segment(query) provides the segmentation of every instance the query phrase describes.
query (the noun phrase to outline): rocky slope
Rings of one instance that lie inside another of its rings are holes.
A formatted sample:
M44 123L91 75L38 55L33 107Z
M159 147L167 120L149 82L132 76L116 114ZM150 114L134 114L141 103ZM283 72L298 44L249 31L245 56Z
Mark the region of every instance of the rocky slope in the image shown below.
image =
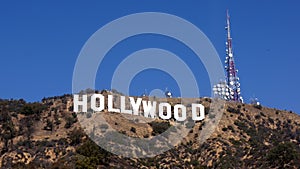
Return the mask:
M125 158L113 154L97 146L83 131L78 121L77 114L72 112L72 95L64 95L58 97L44 98L41 103L27 103L23 100L0 100L0 139L0 167L5 168L300 168L300 116L292 112L273 109L260 106L228 102L222 107L224 112L216 128L207 140L199 143L200 133L210 124L209 120L214 118L220 110L209 108L211 100L205 97L196 101L206 106L206 117L204 121L197 122L194 126L185 125L192 128L182 142L164 153L151 158ZM153 138L175 124L174 120L165 121L159 120L141 123L138 118L130 119L115 113L104 112L108 123L118 132L134 138ZM177 99L167 99L171 103L177 103Z

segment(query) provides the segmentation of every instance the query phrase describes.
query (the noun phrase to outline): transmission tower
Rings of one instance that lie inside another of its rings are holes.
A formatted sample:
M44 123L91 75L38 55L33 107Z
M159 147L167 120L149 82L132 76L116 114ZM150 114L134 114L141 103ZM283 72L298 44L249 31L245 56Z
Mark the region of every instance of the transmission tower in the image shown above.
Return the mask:
M243 102L243 98L241 96L241 91L240 86L239 79L237 75L238 71L236 68L234 58L233 50L232 46L232 42L230 26L230 18L228 10L227 11L227 22L226 28L227 32L226 51L225 67L226 73L226 83L230 90L230 100L238 102Z
M225 27L227 31L226 50L225 68L226 74L226 80L224 81L219 82L218 84L214 85L213 89L215 97L217 97L226 100L239 102L243 102L243 98L241 96L241 91L240 86L239 79L237 75L238 70L236 69L233 52L232 42L230 26L230 19L229 14L227 9L226 27Z

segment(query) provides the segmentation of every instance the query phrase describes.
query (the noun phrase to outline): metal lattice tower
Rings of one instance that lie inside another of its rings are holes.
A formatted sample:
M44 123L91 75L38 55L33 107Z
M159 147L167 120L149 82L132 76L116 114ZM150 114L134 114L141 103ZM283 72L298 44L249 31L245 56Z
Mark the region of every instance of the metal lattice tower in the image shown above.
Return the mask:
M225 62L226 66L225 65L226 75L226 83L230 90L230 95L228 100L230 100L238 102L243 102L243 98L241 96L241 91L240 86L239 79L237 75L238 70L236 69L233 52L232 43L231 33L230 26L230 17L227 9L227 23L226 28L227 32L226 51L226 58Z
M221 99L226 100L231 100L231 94L229 93L232 93L232 90L230 89L225 81L222 81L217 84L213 86L213 88L214 96Z

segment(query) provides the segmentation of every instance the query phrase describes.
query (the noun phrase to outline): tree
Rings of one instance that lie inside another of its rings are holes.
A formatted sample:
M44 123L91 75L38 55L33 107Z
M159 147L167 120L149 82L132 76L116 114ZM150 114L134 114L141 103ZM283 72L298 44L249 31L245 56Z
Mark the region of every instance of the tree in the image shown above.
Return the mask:
M76 128L73 130L68 134L70 139L71 139L71 143L69 144L73 145L77 145L81 143L82 137L86 136L85 135L83 131L79 129Z
M9 151L8 150L8 145L10 140L10 144L13 145L13 138L15 137L16 133L14 126L14 125L8 112L7 111L2 109L1 117L2 127L2 131L0 131L1 136L1 140L4 141L4 146L2 151L5 152Z
M269 164L273 167L285 168L287 164L288 165L297 165L296 163L300 163L298 162L300 159L300 155L298 151L297 152L296 147L293 143L289 142L285 142L287 143L281 143L271 149L267 155L267 160Z
M97 164L98 165L102 164L107 165L110 155L111 154L100 147L92 141L90 140L88 140L85 142L75 150L79 154L78 159L76 162L76 167L79 168L97 168Z
M19 127L23 132L24 130L24 133L27 138L27 140L30 140L31 136L34 131L34 128L33 123L34 125L33 119L29 116L24 117L26 118L21 119L20 123L20 127Z
M46 125L45 127L44 125L44 130L51 131L53 130L53 122L48 119L47 118Z

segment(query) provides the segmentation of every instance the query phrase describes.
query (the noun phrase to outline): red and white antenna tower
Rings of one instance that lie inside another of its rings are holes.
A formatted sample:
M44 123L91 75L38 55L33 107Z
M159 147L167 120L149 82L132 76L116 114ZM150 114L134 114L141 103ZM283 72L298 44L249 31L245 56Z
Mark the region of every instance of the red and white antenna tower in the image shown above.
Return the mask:
M239 79L237 75L238 70L236 68L234 58L233 50L232 46L232 42L230 26L230 18L228 10L227 11L227 24L226 28L227 32L226 51L226 58L225 62L226 66L225 65L226 75L226 83L230 90L229 99L227 100L230 100L238 102L243 102L243 98L241 96L241 91L240 86Z

